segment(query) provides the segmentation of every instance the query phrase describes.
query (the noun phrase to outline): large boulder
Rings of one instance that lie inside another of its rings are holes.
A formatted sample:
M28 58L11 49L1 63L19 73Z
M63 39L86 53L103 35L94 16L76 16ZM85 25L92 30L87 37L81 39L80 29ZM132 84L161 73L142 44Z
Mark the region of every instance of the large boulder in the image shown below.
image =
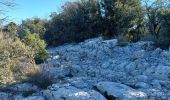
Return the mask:
M41 92L42 94L46 99L47 100L106 100L104 96L103 96L99 93L95 91L92 90L88 91L84 91L79 89L72 86L58 87L58 85L54 91L54 89L52 90L49 89Z
M109 99L113 99L114 97L114 99L123 100L145 100L147 99L147 95L143 92L133 89L130 87L119 83L111 82L99 82L96 86L97 90L103 94Z

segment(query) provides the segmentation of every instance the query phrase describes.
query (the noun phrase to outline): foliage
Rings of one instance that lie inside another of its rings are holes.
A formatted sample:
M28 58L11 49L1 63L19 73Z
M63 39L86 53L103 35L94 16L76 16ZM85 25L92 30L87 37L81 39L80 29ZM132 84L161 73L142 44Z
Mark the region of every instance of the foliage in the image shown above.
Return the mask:
M169 29L170 25L170 2L167 0L154 0L149 6L148 1L145 1L145 8L147 17L146 18L146 23L148 31L149 29L149 34L151 34L155 37L154 42L156 42L157 46L164 48L168 48L170 44L169 41L170 43L170 33L169 35L170 27Z
M16 23L12 22L10 22L10 23L4 26L3 31L8 32L9 35L10 33L10 37L14 38L18 36L18 31L19 27Z
M33 34L30 33L29 30L25 30L25 33L24 40L23 40L26 45L32 48L35 53L34 57L35 55L35 60L37 64L44 62L48 57L48 52L46 50L46 44L44 40L40 39L39 35L35 33Z
M53 13L51 16L50 26L48 30L45 35L45 39L49 45L59 45L64 43L73 42L79 42L89 38L95 37L99 34L102 27L100 26L102 26L100 22L101 18L100 14L100 10L99 5L96 0L92 0L88 1L87 0L83 0L79 2L69 2L65 4L62 8L63 8L63 11L60 13L59 14Z
M136 41L140 39L143 35L143 31L145 31L143 23L144 12L142 10L141 2L138 0L126 0L128 1L120 0L101 0L100 2L96 0L82 0L78 2L69 2L67 3L62 7L63 9L61 13L52 13L51 16L52 19L50 21L48 27L46 27L47 31L45 33L44 39L47 41L48 45L60 45L66 43L75 42L79 42L89 38L94 38L94 37L102 35L108 37L115 37L119 35L126 36L126 34L133 36L133 39L127 40L130 41Z
M106 27L104 35L111 37L122 34L126 33L128 30L129 29L135 26L138 27L142 22L143 21L142 18L143 17L141 4L139 0L101 0L102 9L104 10L103 15L104 13L104 20L105 24L104 24Z
M34 33L38 34L41 38L42 40L43 38L43 37L46 31L46 26L45 28L46 22L46 20L42 20L38 18L32 18L34 19L29 19L22 21L22 24L20 26L19 33L21 38L23 38L25 34L24 35L24 30L27 29L31 32L29 33Z
M29 30L31 34L39 34L40 38L45 40L49 47L50 46L61 45L65 43L80 42L86 39L93 38L99 36L103 36L107 38L117 38L123 42L136 42L142 39L144 40L147 36L152 36L148 38L157 43L162 42L159 44L166 43L166 46L170 45L168 41L169 35L169 4L168 0L141 0L143 1L137 0L85 0L81 0L76 2L68 2L62 6L62 11L58 13L52 13L50 17L52 18L49 21L36 18L24 20L20 26L19 35L22 39L24 36L25 30ZM163 37L166 37L165 42ZM155 37L152 40L151 37Z
M31 73L34 71L35 67L33 56L34 52L31 51L29 47L25 46L18 38L14 38L14 39L10 37L11 36L6 33L0 33L0 68L0 83L3 84L7 84L15 82L20 80L26 78L26 74Z
M169 0L111 0L81 0L74 2L68 2L63 5L61 12L55 12L50 15L51 19L47 20L38 18L34 18L28 19L22 21L21 25L17 26L15 23L11 23L5 26L4 30L9 33L15 37L18 34L21 39L24 39L26 30L36 38L35 34L39 35L40 39L44 39L48 46L61 45L65 43L80 42L86 39L93 38L99 36L103 36L107 38L117 38L121 41L126 42L136 42L149 36L154 37L153 39L149 38L153 41L164 45L165 42L166 48L169 44L169 36L170 38L169 31L170 31L169 24L169 18L170 6ZM42 50L42 55L45 56L46 52ZM42 62L42 59L39 61ZM165 38L167 39L162 39Z

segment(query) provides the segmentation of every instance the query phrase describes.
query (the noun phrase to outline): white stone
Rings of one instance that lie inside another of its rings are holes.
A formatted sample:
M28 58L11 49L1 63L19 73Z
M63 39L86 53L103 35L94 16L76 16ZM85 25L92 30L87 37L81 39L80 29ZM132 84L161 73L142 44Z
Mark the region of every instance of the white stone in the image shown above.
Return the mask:
M141 100L145 100L147 99L147 95L143 92L136 90L133 89L125 85L117 83L111 82L99 82L96 86L99 91L104 94L109 96L113 96L115 98L122 100L136 100L140 99Z
M59 88L55 91L53 91L47 90L43 91L43 96L48 100L64 100L62 99L67 100L106 100L105 97L104 97L100 94L94 91L87 91L87 92L76 88L71 86L66 87Z
M22 100L45 100L44 97L40 96L31 96L29 97L28 97Z
M91 90L93 91L84 92L84 91L71 94L66 97L65 96L65 100L106 100L106 98L99 93L95 91Z
M59 57L61 56L57 55L52 58L55 60L61 58Z
M45 98L41 96L30 96L28 97L19 96L15 97L15 100L45 100Z

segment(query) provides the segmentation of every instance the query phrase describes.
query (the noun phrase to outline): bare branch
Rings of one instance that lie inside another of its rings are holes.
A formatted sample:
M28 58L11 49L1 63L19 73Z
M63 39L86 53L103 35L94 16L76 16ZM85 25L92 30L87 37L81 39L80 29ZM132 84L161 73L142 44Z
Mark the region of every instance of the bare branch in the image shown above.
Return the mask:
M16 4L12 1L0 1L0 5L8 7L14 7L15 5Z
M10 1L12 0L1 0L0 3L0 15L4 15L4 12L6 12L5 9L8 8L13 8L15 5L14 0ZM0 18L0 24L1 24L5 21L7 20L8 16L7 16L3 18Z

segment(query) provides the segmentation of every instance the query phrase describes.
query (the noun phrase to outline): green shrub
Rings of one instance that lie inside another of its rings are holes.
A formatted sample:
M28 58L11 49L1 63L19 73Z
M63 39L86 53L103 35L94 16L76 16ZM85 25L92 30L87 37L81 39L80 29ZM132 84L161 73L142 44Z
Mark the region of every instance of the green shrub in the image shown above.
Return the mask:
M0 84L9 84L14 82L21 81L21 80L26 78L25 74L32 73L33 69L34 71L35 66L34 59L33 54L34 56L34 52L31 51L29 47L25 46L17 37L13 38L12 38L6 33L0 33Z
M40 39L39 35L35 33L33 34L32 34L27 30L25 31L24 42L26 45L31 47L35 53L34 57L35 55L35 62L38 64L42 63L44 61L48 58L48 53L46 49L46 44L44 40Z

